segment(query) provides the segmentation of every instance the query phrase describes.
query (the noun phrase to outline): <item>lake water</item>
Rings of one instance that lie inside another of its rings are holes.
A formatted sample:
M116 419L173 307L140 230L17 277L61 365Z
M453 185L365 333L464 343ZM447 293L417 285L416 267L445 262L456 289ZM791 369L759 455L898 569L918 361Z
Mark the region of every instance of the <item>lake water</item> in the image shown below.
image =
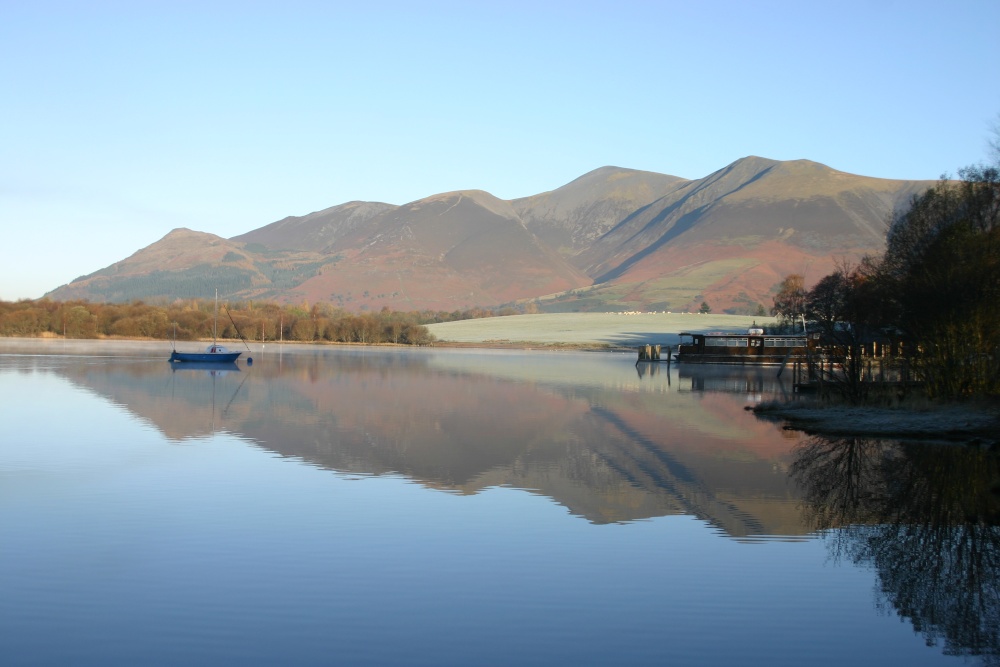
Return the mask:
M996 453L963 446L908 445L868 440L823 441L758 420L743 407L791 391L773 371L635 365L633 354L270 346L236 370L170 368L165 344L0 340L0 663L7 665L884 665L995 664L999 623Z

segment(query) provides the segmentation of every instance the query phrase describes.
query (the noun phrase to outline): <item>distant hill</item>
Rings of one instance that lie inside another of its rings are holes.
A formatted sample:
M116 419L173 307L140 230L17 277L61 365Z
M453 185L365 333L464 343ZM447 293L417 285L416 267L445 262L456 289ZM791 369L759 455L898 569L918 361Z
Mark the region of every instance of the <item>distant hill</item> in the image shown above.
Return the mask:
M779 161L747 156L697 181L616 167L602 167L552 191L507 202L480 190L442 193L402 205L352 201L304 216L289 217L229 239L181 228L127 258L48 293L49 298L112 301L211 297L217 287L226 299L266 299L287 302L329 302L347 309L447 310L536 300L541 310L688 310L707 300L715 312L752 313L758 306L769 307L776 284L788 273L803 273L809 283L830 272L838 261L852 261L883 249L885 222L893 209L934 182L889 180L847 174L808 160Z

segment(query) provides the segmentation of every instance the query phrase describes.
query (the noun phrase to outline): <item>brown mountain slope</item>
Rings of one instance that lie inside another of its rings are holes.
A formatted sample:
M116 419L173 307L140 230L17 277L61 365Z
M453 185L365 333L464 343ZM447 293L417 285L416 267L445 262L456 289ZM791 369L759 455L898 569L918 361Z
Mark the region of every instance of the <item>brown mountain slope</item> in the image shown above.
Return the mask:
M89 275L81 277L48 294L51 298L67 300L74 299L118 302L162 297L168 295L172 298L210 297L216 287L225 292L241 289L248 291L254 287L268 282L255 263L253 255L244 249L244 245L211 234L178 227L161 239L123 260Z
M511 204L528 228L543 241L573 261L579 253L630 215L689 182L677 177L649 172L609 167L603 167L586 174L555 190L525 198L512 200Z
M544 310L690 309L706 299L715 311L750 312L770 305L774 287L788 272L804 273L809 284L830 271L838 260L852 261L882 249L884 222L894 207L930 185L932 181L899 181L850 175L807 160L784 162L749 156L696 181L615 167L597 169L555 190L507 202L480 190L444 193L399 206L373 202L351 202L299 217L290 217L230 239L179 229L127 259L51 292L49 297L115 301L153 298L210 297L217 286L226 298L263 298L289 302L330 302L349 309L456 309L540 298Z
M340 237L352 232L372 219L396 207L386 203L353 201L299 217L291 216L244 234L233 237L232 241L249 244L258 244L272 250L298 250L319 252L336 241Z
M628 294L628 301L684 310L705 300L718 309L758 303L768 305L773 286L789 272L804 273L809 284L831 271L839 261L858 261L863 255L879 252L884 244L884 225L893 208L932 183L855 177L809 161L780 162L750 156L699 180L687 183L623 221L582 252L578 262L599 284L613 284Z
M340 238L327 250L340 258L335 268L307 281L294 291L310 300L330 300L347 305L406 309L441 308L448 309L473 305L498 304L588 285L590 281L528 231L510 204L483 191L462 191L437 195L395 208Z
M196 231L185 228L179 228L171 231L158 242L140 250L124 260L113 265L103 271L110 271L117 275L139 275L154 271L174 271L186 269L203 264L212 264L221 263L228 253L234 252L245 258L246 254L243 250L242 245L209 233Z

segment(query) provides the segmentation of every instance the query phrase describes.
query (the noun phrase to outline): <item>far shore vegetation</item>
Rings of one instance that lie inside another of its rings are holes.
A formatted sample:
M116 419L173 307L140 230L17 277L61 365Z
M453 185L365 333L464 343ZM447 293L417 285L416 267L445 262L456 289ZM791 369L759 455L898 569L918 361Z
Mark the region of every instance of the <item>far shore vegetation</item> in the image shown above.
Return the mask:
M853 403L870 404L885 400L885 396L913 390L931 399L1000 398L1000 149L993 166L971 166L959 171L959 180L944 179L897 210L888 224L886 251L880 256L868 256L856 265L845 262L806 291L802 275L786 276L775 299L773 313L789 323L809 320L811 329L821 333L827 366L811 364L812 377Z
M219 309L217 335L220 339L243 339L249 341L325 342L338 343L424 345L435 341L426 325L441 322L519 314L514 308L490 309L474 308L452 311L427 311L401 312L384 309L378 312L353 313L325 304L286 305L269 302L248 301L222 305ZM45 298L36 300L0 301L0 337L61 337L73 339L109 339L202 340L213 338L215 301L203 299L183 299L166 304L135 301L128 303L100 303L85 301L55 301Z

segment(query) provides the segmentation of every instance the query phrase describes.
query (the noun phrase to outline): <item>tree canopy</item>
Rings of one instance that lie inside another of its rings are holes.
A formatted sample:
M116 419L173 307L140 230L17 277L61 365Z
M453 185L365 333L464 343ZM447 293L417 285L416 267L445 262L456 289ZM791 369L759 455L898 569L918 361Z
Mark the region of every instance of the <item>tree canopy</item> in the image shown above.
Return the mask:
M962 169L957 180L944 179L896 210L890 220L885 253L880 257L867 257L858 267L842 266L800 295L801 276L791 275L784 280L775 299L775 312L787 318L799 308L840 342L855 347L880 331L894 331L903 338L930 395L952 397L1000 393L1000 167L979 165Z

